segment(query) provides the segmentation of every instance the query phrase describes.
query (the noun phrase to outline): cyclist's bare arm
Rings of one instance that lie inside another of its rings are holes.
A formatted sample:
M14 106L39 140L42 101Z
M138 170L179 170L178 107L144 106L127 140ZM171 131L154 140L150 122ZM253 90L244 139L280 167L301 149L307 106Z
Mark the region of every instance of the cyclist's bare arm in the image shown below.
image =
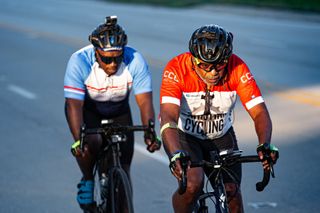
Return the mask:
M142 124L144 125L148 125L148 123L149 119L150 119L154 120L155 118L154 110L152 102L152 92L146 92L148 93L143 93L135 95L136 101L138 106L140 110Z
M272 123L270 118L269 113L265 104L266 103L261 103L248 110L249 113L254 122L257 135L258 136L259 144L261 144L266 143L264 142L270 143L271 139L272 129Z
M152 92L148 92L146 93L142 93L135 96L137 104L140 110L142 124L148 127L149 123L150 118L154 123L155 117L155 116L152 99ZM145 138L145 142L147 146L147 150L151 152L153 152L160 149L161 145L161 141L160 143L157 143L157 141L152 141L150 138L146 137Z
M266 103L261 103L248 110L248 111L250 115L254 122L256 132L258 137L259 143L260 144L269 143L271 142L272 128L272 122L269 113L265 104ZM263 167L269 169L269 165L267 161L263 161ZM260 152L258 154L261 160L263 158L263 154ZM270 157L275 158L275 155Z
M182 149L181 144L180 146L179 140L178 129L176 128L165 128L163 131L163 126L169 123L174 124L178 124L178 122L180 107L177 105L169 103L165 103L160 105L161 126L162 132L162 138L166 152L168 155L170 160L171 160L172 154ZM181 179L182 169L180 162L178 160L176 161L180 163L175 163L175 165L174 170L170 170L176 178L180 180Z
M65 102L66 112L66 116L69 127L75 141L79 140L80 136L80 126L82 125L83 121L83 103L85 103L81 100L66 98Z
M160 128L164 125L168 123L173 123L177 124L178 122L180 108L178 105L169 103L165 103L160 105L160 113L161 121ZM167 129L163 130L162 135L161 135L167 154L171 154L178 150L181 150L181 145L180 147L178 132L176 128L165 128Z

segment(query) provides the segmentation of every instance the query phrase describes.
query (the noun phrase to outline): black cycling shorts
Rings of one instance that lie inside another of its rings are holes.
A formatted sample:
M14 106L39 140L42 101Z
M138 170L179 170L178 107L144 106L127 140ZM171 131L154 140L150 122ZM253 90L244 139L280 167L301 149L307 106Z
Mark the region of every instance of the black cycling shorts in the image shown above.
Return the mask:
M107 117L100 114L96 111L90 110L88 108L84 107L83 115L84 123L86 124L86 128L96 128L101 127L101 120L106 119L112 119L114 124L128 125L132 125L132 119L130 110L127 111L127 112L115 117ZM130 165L132 160L134 148L134 133L132 132L127 132L126 134L127 140L126 142L120 143L121 154L120 159L122 165ZM111 152L110 154L110 161L111 159Z
M181 145L184 150L188 152L190 156L192 161L199 162L197 161L205 160L210 161L210 151L214 150L219 152L219 151L228 149L238 150L237 142L233 128L231 127L224 136L216 139L211 139L203 140L195 137L191 135L185 133L179 130L179 136ZM239 163L229 168L236 177L235 179L232 178L223 171L223 177L224 183L237 183L240 185L241 181L242 171L241 164ZM204 169L206 176L209 177L212 172L212 169Z

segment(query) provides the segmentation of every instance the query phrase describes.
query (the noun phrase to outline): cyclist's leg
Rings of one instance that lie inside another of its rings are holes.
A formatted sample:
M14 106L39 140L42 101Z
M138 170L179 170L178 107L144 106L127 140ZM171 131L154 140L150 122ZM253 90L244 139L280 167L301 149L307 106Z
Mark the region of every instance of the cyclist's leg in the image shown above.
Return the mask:
M190 168L187 173L187 185L186 192L182 195L178 194L178 190L174 193L172 198L173 206L175 212L192 212L197 199L203 187L204 174L202 168ZM198 144L198 139L179 131L180 141L182 148L189 153L192 161L197 161L202 160L202 154L200 148Z
M174 212L189 212L191 213L194 208L197 199L203 187L203 179L204 177L202 168L192 168L188 170L187 177L187 182L188 180L186 192L182 195L178 194L178 189L173 195L172 200L173 204Z
M87 151L85 151L85 157L77 157L76 159L83 176L80 183L78 185L78 191L77 200L81 208L85 210L91 210L95 208L95 205L93 197L94 183L93 170L96 159L96 156L101 144L101 137L98 135L88 135L85 139ZM101 120L100 115L85 108L84 109L83 116L84 122L87 128L95 128L100 126Z
M233 166L230 169L235 176L235 179L229 178L231 177L225 174L224 175L224 179L225 187L227 195L227 199L230 211L234 213L242 213L244 212L241 192L240 185L241 187L242 170L242 166L241 164L237 164ZM229 130L227 134L229 135L229 140L231 139L233 142L234 146L234 150L239 150L236 137L233 128Z
M81 158L77 158L77 161L82 172L84 181L85 180L93 180L93 170L96 159L97 154L99 151L102 143L102 139L100 135L87 135L85 139L86 145L87 145L88 151L85 156L85 157ZM96 112L90 110L85 107L84 108L83 115L83 119L86 126L86 128L97 128L101 126L101 122L102 116Z
M228 207L229 205L230 212L235 213L242 213L244 212L242 198L240 187L241 186L237 183L225 183L225 187L227 195Z

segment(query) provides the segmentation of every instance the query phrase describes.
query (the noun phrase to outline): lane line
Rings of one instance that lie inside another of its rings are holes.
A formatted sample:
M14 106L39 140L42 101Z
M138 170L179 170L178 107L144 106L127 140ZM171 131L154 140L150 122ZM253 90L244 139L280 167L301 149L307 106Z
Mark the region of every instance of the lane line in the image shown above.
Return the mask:
M15 93L25 98L32 100L36 99L38 97L35 94L25 89L15 85L9 84L11 85L8 85L7 89L10 91Z
M292 94L280 93L276 93L275 95L295 102L302 103L316 107L320 107L320 99L318 97L314 98L315 97L309 96L309 97L302 94Z
M247 204L249 205L247 206L253 207L255 209L259 209L264 207L268 207L275 208L278 206L276 202L251 202Z
M302 103L316 107L320 107L320 86L318 85L314 86L295 89L290 89L286 91L281 91L273 93L275 94L275 95L285 99L300 103Z
M158 153L160 152L151 153L147 151L145 146L135 143L135 150L146 156L151 158L167 166L169 165L169 161L167 157L162 154Z

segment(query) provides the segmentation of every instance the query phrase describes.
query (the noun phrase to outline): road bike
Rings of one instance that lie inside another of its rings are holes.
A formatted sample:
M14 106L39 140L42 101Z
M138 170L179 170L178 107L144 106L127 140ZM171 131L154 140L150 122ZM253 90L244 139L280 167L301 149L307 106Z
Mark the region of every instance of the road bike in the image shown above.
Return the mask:
M142 126L125 126L117 124L114 124L112 120L101 120L102 128L93 128L87 129L84 125L81 127L80 148L83 149L86 135L95 134L101 134L103 143L101 151L98 155L94 169L94 197L95 207L91 210L84 210L84 213L118 213L122 212L133 213L134 211L132 199L132 189L130 179L125 171L121 166L120 161L121 152L120 147L120 143L125 143L127 140L125 133L136 131L144 131L151 139L151 141L156 141L156 134L154 128L154 122L150 120L148 126L140 125ZM110 163L110 152L112 157Z
M225 187L223 183L223 177L222 173L224 172L234 180L237 180L238 178L232 171L227 168L238 163L261 162L258 155L253 155L241 156L242 151L240 150L232 151L234 150L224 150L220 152L214 151L210 152L211 156L210 162L203 160L199 162L187 162L189 161L188 157L183 158L180 160L182 167L182 178L179 182L179 187L178 191L181 195L186 191L187 183L187 170L188 166L192 167L203 167L212 168L212 171L207 180L205 185L206 193L203 189L199 197L198 196L197 202L193 211L195 213L209 213L209 208L206 201L210 200L214 204L215 212L218 213L230 213L228 206ZM264 156L268 161L270 165L270 170L264 170L263 177L262 181L256 183L256 191L263 191L268 184L270 179L270 175L275 178L273 166L270 156ZM211 185L213 190L209 190L209 184L210 180L213 180L213 184Z

